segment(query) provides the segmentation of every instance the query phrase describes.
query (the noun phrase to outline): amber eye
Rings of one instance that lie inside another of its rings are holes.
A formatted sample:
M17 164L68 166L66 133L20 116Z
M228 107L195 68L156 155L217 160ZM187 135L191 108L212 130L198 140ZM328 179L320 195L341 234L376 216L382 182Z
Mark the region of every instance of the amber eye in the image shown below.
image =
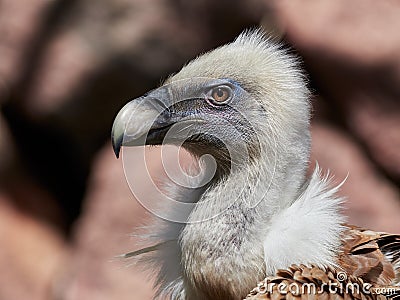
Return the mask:
M227 87L220 87L222 86L214 88L211 92L211 96L214 101L219 104L222 104L228 100L230 100L229 99L231 95L231 90Z

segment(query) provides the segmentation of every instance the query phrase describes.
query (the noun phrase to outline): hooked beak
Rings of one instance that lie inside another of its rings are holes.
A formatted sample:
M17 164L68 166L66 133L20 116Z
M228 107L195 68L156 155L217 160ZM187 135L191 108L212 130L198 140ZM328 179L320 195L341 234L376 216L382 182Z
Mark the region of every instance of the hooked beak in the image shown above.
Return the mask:
M190 143L199 142L205 143L209 135L206 134L202 125L207 122L199 113L205 103L205 94L212 88L217 85L231 85L230 81L200 77L180 80L170 83L151 91L145 95L129 102L120 110L115 119L112 129L112 144L116 157L118 158L122 146L135 146L168 144L183 145L183 143L190 146Z
M154 145L161 144L167 130L173 123L168 107L159 99L154 97L150 95L135 99L126 104L119 112L116 117L113 124L111 136L113 149L116 156L118 159L122 145L123 146L142 146L147 144Z

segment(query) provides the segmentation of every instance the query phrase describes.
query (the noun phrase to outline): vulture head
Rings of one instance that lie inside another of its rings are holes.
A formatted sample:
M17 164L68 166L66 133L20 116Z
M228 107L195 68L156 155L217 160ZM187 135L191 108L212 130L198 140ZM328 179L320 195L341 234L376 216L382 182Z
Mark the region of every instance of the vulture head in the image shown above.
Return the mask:
M205 54L188 63L181 71L171 77L160 87L137 99L132 100L120 111L114 122L112 137L115 152L118 157L121 146L174 144L182 146L198 157L209 153L216 159L218 175L226 175L235 167L254 162L267 155L274 164L278 154L285 155L285 160L303 169L307 164L310 141L309 134L309 115L308 92L303 75L298 68L297 60L278 45L273 44L259 32L243 33L232 43Z
M334 192L327 190L326 180L320 179L318 171L307 181L306 174L310 151L310 139L309 122L310 114L309 93L304 75L300 70L298 59L290 54L280 45L273 42L258 30L244 32L234 41L202 55L187 64L177 73L169 78L158 88L126 104L117 115L112 130L112 142L117 158L122 147L144 145L174 144L183 147L199 158L210 155L215 159L215 171L209 183L198 189L176 189L174 197L195 203L187 214L186 222L179 224L165 224L157 235L161 241L157 246L158 254L151 250L152 261L159 265L157 285L161 294L168 294L174 299L242 299L256 283L279 268L285 268L295 263L310 263L318 265L332 264L334 251L338 248L341 218L337 210L339 200L333 196ZM320 226L313 226L318 221Z

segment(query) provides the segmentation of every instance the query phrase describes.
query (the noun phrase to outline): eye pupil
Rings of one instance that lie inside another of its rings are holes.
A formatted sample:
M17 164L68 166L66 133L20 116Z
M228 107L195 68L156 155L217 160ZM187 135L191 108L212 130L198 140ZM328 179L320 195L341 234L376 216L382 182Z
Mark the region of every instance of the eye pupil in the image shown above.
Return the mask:
M228 100L231 94L229 89L225 87L218 87L213 90L211 95L214 101L222 103Z

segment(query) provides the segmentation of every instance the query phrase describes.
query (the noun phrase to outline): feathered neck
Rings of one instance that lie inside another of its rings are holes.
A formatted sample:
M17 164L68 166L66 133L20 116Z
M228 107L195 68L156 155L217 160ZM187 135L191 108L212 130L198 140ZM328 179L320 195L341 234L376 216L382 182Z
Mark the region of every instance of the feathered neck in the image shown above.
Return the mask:
M200 198L189 217L188 224L174 225L167 231L176 235L176 241L163 249L164 253L168 253L168 260L159 259L164 267L164 273L175 274L173 279L159 278L162 289L178 298L184 295L189 299L227 298L234 299L242 297L260 280L266 275L271 275L279 268L286 268L293 264L315 264L321 266L335 265L335 255L339 250L343 219L339 211L341 199L335 196L338 187L330 189L328 177L321 177L318 165L309 180L295 181L299 177L295 177L289 172L285 173L286 168L280 165L273 168L261 164L253 167L252 171L243 169L238 173L232 173L217 184L213 184L202 195L196 195ZM166 265L171 268L171 258L176 255L174 271L168 271ZM278 182L288 182L283 186Z
M341 199L336 197L337 188L330 189L328 177L322 177L317 166L309 180L305 179L305 165L298 162L293 164L293 159L268 160L264 158L258 164L239 169L219 181L208 186L205 191L199 190L180 189L173 191L173 198L196 203L188 218L188 224L180 224L169 222L154 227L158 232L155 236L161 242L158 246L148 248L150 252L144 262L159 270L157 278L158 295L172 294L172 299L234 299L242 297L267 275L271 275L279 268L285 268L293 264L315 264L324 266L336 264L335 256L340 246L343 218L339 212Z

